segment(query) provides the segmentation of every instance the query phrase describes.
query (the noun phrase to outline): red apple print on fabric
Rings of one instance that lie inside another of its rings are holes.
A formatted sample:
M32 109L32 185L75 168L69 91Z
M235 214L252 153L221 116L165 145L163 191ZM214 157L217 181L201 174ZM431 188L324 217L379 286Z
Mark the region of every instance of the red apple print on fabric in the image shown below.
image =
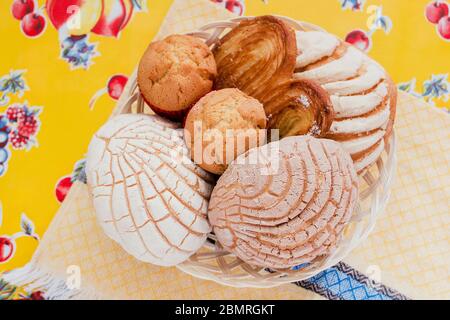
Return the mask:
M108 83L108 92L109 96L115 100L119 99L127 83L128 79L129 78L123 75L117 75L112 77L111 78Z
M62 203L65 199L70 189L73 184L71 176L67 176L62 178L57 182L55 190L55 194L58 201L58 202Z
M226 8L231 12L241 15L243 14L244 8L242 2L229 0L230 1L226 1Z
M47 14L54 27L58 30L64 28L71 35L81 35L89 33L90 31L101 17L102 10L102 0L47 0L46 5Z
M46 17L42 14L42 10L37 8L37 2L34 0L14 0L11 6L11 12L14 18L20 21L20 28L24 35L30 38L35 38L41 35L44 31L46 27Z
M15 0L12 5L11 8L11 12L14 18L18 20L22 20L23 19L25 15L34 11L35 5L35 4L34 0Z
M441 18L438 25L438 30L439 34L442 38L446 40L450 40L450 16L446 16L446 17Z
M41 14L34 12L33 12L24 16L24 17L21 22L21 29L22 31L27 37L34 38L42 34L45 29L46 25L46 21L44 16Z
M85 158L81 160L77 161L74 167L73 171L71 175L60 178L55 187L55 195L58 202L62 203L65 199L75 181L79 181L85 183L86 183L85 168L85 163L86 165Z
M10 236L6 235L0 236L0 264L5 263L12 259L16 250L16 240L23 237L30 237L38 241L40 240L39 236L35 232L35 228L33 222L22 212L20 224L21 228L21 231L14 234ZM2 224L2 208L0 203L0 227Z
M427 16L428 21L434 24L438 24L441 19L449 14L449 7L447 3L443 1L435 1L428 4L425 10L426 18Z
M13 256L15 249L15 244L12 239L9 238L5 236L1 236L3 237L0 237L0 263L3 263L7 261Z
M112 36L117 37L119 33L124 27L129 19L132 13L132 6L125 5L130 3L126 0L103 0L103 10L100 18L95 26L92 30L92 32L100 35L107 36Z
M135 6L131 0L124 0L123 3L125 7L126 13L125 18L121 26L121 30L122 30L127 26L131 19L132 18Z
M96 92L92 98L89 103L89 106L91 110L93 109L96 102L99 98L107 93L113 100L118 100L122 94L123 91L128 81L128 77L124 75L119 74L111 77L108 81L106 88L103 88Z
M213 2L225 8L229 11L238 15L241 16L244 14L245 9L245 5L243 0L210 0Z
M387 16L383 15L383 10L381 6L372 5L367 8L367 12L369 15L367 22L369 29L370 30L366 31L359 29L354 30L348 33L345 39L346 42L351 44L363 51L369 52L371 48L372 44L372 36L375 32L379 30L383 30L385 34L389 34L392 28L393 24L391 19ZM347 8L350 2L345 2L345 5L343 2L343 8Z
M360 30L355 30L351 32L346 36L345 41L351 44L352 44L361 50L365 51L369 51L370 48L372 43L371 38L364 31Z
M450 6L448 2L444 1L433 1L426 6L425 11L425 16L429 22L436 25L436 31L440 37L444 40L449 41L450 39L450 16L449 14L450 10Z
M66 29L70 35L83 35L92 32L105 36L113 36L117 37L119 33L125 26L131 18L134 7L134 1L126 0L47 0L46 7L49 17L52 23L57 30Z

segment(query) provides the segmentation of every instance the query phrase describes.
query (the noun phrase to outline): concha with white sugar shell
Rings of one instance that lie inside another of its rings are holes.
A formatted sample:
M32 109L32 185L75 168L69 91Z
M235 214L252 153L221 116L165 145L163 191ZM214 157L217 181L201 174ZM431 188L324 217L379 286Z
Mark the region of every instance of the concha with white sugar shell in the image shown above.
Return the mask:
M106 234L118 243L130 254L142 261L162 266L173 266L186 260L203 245L211 228L207 218L208 199L212 190L213 177L193 163L188 156L188 151L183 139L182 132L176 125L160 117L140 114L124 114L110 119L94 136L89 147L86 170L88 182L98 220Z

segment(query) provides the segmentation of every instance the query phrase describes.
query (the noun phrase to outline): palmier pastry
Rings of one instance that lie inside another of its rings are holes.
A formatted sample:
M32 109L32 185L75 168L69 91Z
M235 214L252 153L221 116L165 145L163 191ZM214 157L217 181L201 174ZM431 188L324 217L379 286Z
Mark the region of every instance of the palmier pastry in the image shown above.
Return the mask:
M299 79L306 79L318 82L329 93L336 116L326 137L342 142L344 148L351 154L358 172L360 173L377 161L385 146L385 142L390 137L394 123L396 108L397 88L385 71L381 66L358 49L325 32L304 30L296 32L298 53L294 78Z
M330 140L318 139L308 136L298 136L283 139L251 150L237 158L220 178L212 193L209 205L208 216L216 236L223 247L249 264L274 269L286 269L307 263L311 263L331 253L337 246L345 227L352 216L358 197L358 179L352 160L339 143Z
M217 65L218 75L214 86L218 89L234 87L255 98L264 104L265 102L260 99L269 88L291 79L294 71L297 52L295 34L294 30L281 20L272 16L263 16L242 21L222 38L213 50Z
M215 174L222 174L230 163L239 155L252 148L266 143L266 116L262 104L257 100L234 88L229 88L211 92L201 99L190 111L185 122L185 141L191 152L191 157L195 163L205 170Z
M151 43L145 52L139 64L137 78L140 91L144 99L154 112L172 120L181 120L192 106L204 95L211 91L217 71L214 57L206 44L201 40L195 37L184 35L173 35L162 40Z
M308 80L290 80L274 88L262 98L266 101L264 107L269 119L268 127L271 129L279 129L279 137L283 138L288 136L303 135L307 134L319 137L325 135L329 130L334 118L334 113L328 93L315 82Z
M96 133L89 146L86 169L87 179L98 221L107 235L118 243L130 254L142 261L164 266L171 266L185 261L203 245L211 228L207 218L207 205L215 178L195 165L188 156L188 151L183 140L183 132L172 123L160 117L140 114L125 114L115 117L109 121Z

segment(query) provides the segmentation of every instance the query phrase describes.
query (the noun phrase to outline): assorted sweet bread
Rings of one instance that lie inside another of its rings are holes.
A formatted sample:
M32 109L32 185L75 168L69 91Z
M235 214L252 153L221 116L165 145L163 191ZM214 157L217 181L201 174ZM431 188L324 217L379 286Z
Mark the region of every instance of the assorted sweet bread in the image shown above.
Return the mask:
M326 137L340 141L345 149L351 154L358 172L362 172L376 162L384 149L386 141L391 135L395 117L397 93L396 86L381 66L358 49L340 40L333 35L321 31L304 30L296 32L298 54L294 78L311 80L320 84L329 94L335 113L335 118Z
M238 88L247 94L265 103L261 98L269 89L292 78L295 66L297 51L295 34L294 30L281 20L272 16L264 16L243 21L224 36L214 48L213 52L217 66L218 74L214 87L218 89L227 88Z
M335 248L352 213L358 198L358 183L356 172L350 157L337 142L305 136L295 136L254 149L238 158L220 178L212 193L208 211L208 215L215 234L225 249L234 253L249 264L274 269L285 269L308 263L313 263L316 258L326 255ZM252 158L269 158L269 161L251 162ZM271 174L262 174L271 170Z
M266 142L266 115L262 104L257 100L234 88L230 88L211 92L202 98L190 111L185 121L185 141L191 152L191 158L204 169L215 174L222 174L230 163L239 155L250 149L258 146Z
M216 87L236 87L258 99L263 103L268 117L276 119L269 122L269 128L280 129L281 137L298 134L310 134L320 137L325 137L342 142L345 149L350 152L358 172L362 172L376 162L384 149L385 143L391 134L395 118L397 91L396 86L382 67L358 49L323 31L309 30L294 30L280 19L264 16L242 22L230 32L222 38L213 51L217 63L218 73ZM312 104L314 111L306 112L301 100L276 97L276 92L286 90L287 83L292 86L292 79L310 81L316 88L311 95L311 86L306 83L296 85L310 91L308 96L315 97ZM300 123L292 120L292 116L302 119ZM292 52L295 48L296 57L293 63ZM295 35L295 40L292 39L292 31ZM284 30L277 33L273 30ZM313 115L320 115L320 119ZM284 42L283 46L278 44Z
M114 117L97 132L91 142L87 158L87 179L97 217L106 234L139 260L163 266L172 266L186 261L204 245L209 233L214 231L218 245L251 265L274 270L294 269L300 265L308 265L324 259L336 250L354 212L359 197L358 176L377 162L393 130L397 94L395 85L382 67L359 50L323 30L294 30L293 25L273 16L244 19L209 47L204 40L193 36L173 35L149 45L140 62L137 74L138 87L143 99L157 115L127 114Z
M172 35L162 40L151 43L142 57L138 68L137 79L140 91L145 100L155 113L173 120L181 120L192 106L204 95L211 91L217 71L215 61L211 51L205 43L197 38L185 35Z
M98 220L106 234L118 243L129 253L140 260L163 266L171 266L181 263L202 247L211 228L207 218L207 205L214 181L213 177L194 164L188 156L188 151L183 140L182 131L176 130L178 126L160 117L140 114L123 114L115 117L104 125L95 135L90 144L87 156L86 174Z

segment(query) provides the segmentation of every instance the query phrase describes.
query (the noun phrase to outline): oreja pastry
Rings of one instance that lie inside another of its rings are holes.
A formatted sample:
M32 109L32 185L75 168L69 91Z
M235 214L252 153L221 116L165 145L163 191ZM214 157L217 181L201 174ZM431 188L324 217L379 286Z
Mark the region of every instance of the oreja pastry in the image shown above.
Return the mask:
M286 269L307 263L311 263L333 251L341 238L344 228L350 220L358 198L358 179L350 156L337 142L304 136L286 138L259 148L254 148L237 158L220 178L211 196L208 212L208 216L216 236L222 246L249 264L274 269Z
M321 86L314 82L309 80L290 80L279 85L264 96L265 103L264 108L269 119L268 125L269 129L279 129L279 134L280 138L307 134L318 137L324 136L329 130L334 118L334 111L328 94Z
M297 51L294 29L289 26L281 20L272 16L262 16L242 21L222 38L213 50L217 65L218 73L215 84L215 89L231 88L235 87L264 103L260 98L270 88L291 79L294 71Z
M129 253L139 260L162 266L172 266L180 263L187 259L203 245L211 228L207 218L208 201L214 181L213 177L194 164L188 157L188 151L183 140L182 133L174 124L157 116L125 114L115 117L106 123L94 136L89 147L86 170L88 183L99 223L107 235L118 243Z
M362 172L376 162L384 149L384 144L391 135L395 119L397 92L396 86L381 66L358 49L338 39L333 35L325 32L305 30L296 32L298 53L294 78L312 80L317 82L329 93L336 116L326 137L342 142L343 147L351 154L358 172Z
M230 163L239 155L252 148L264 144L266 140L266 115L260 102L237 89L230 88L211 92L201 99L189 112L185 122L185 140L194 162L204 169L215 174L222 174Z
M145 52L138 67L137 80L140 91L144 99L154 112L172 120L181 120L192 106L203 96L211 91L217 71L214 57L206 44L196 37L184 35L172 35L162 40L151 43Z

